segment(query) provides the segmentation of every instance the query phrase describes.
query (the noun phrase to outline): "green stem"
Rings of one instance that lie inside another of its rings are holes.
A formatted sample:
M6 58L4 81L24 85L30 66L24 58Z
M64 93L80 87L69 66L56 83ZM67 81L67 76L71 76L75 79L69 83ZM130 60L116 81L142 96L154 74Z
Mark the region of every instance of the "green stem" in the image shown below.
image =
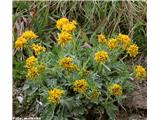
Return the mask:
M50 118L50 120L53 120L55 108L56 108L56 105L54 105L54 107L52 109L53 112Z

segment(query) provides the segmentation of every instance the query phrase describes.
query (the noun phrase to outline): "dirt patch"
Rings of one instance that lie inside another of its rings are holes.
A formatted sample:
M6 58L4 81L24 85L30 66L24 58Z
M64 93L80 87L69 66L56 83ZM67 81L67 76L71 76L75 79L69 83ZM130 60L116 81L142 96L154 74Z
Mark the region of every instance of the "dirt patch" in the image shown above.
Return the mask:
M126 111L122 110L120 110L120 111L117 115L117 120L147 120L147 81L143 81L142 83L139 83L139 81L136 81L135 84L136 84L136 88L134 92L131 94L129 98L127 98L123 105L126 109Z
M145 81L141 83L138 83L137 81L136 85L136 89L135 90L127 100L124 105L128 108L139 109L147 109L147 82Z

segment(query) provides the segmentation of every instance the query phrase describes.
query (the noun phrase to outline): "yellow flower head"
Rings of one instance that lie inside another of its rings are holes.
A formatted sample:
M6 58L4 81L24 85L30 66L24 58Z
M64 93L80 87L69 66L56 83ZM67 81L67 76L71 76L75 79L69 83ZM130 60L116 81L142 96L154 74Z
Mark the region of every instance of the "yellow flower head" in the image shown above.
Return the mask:
M38 36L32 31L25 31L21 36L26 39L29 40L36 39Z
M130 37L127 35L123 34L119 34L117 37L117 41L118 40L122 43L124 51L125 50L126 50L128 46L132 43Z
M73 60L71 57L64 57L66 58L62 58L59 62L59 65L64 68L67 68L72 64Z
M38 72L37 68L33 66L29 68L27 72L27 78L32 79L33 79L39 75Z
M43 51L46 51L46 48L37 44L32 44L32 49L36 52L34 53L39 54Z
M109 89L111 95L120 96L122 95L122 89L121 85L117 84L114 84L110 86Z
M138 79L142 79L140 78L145 79L146 77L146 73L147 75L145 68L143 68L143 67L139 65L135 67L136 78Z
M71 32L75 31L77 23L74 19L71 23L67 18L62 18L58 20L57 19L56 26L59 30L60 30L68 32Z
M58 20L57 19L56 26L60 31L62 29L63 25L70 23L68 22L70 21L66 18L62 18Z
M33 67L38 60L36 57L32 56L28 58L27 57L26 63L26 67L29 68Z
M64 96L64 90L59 89L55 88L53 89L48 91L48 100L51 102L58 104L59 103L62 96L63 94Z
M111 38L108 42L107 44L109 48L110 49L114 49L118 47L118 40L116 39Z
M105 35L101 33L102 34L98 35L98 41L99 43L103 43L107 44L107 38L106 40Z
M62 31L58 36L58 44L62 45L60 46L65 46L68 42L72 40L72 35L69 33L65 31Z
M76 27L74 23L70 22L68 23L63 25L62 30L62 31L73 32L76 30Z
M95 58L93 58L97 61L95 62L103 62L109 59L109 56L107 52L105 51L99 51L95 53Z
M131 57L136 57L136 56L139 52L138 51L139 47L135 44L133 44L129 46L127 50L127 52L130 56Z
M63 68L69 70L69 71L78 70L78 69L77 65L73 64L73 59L70 57L64 57L66 58L61 58L63 59L59 60L59 65Z
M27 41L25 38L21 37L20 37L16 40L15 45L15 47L19 49L19 48L23 48Z
M88 84L86 80L84 79L79 79L81 80L76 80L74 83L74 91L76 91L80 93L84 93L87 89L88 88Z

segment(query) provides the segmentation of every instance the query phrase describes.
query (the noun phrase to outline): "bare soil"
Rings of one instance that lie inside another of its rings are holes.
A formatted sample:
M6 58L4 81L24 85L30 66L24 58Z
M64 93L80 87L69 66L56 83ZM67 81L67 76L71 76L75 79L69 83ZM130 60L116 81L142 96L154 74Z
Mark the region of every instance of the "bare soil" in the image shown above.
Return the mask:
M143 81L142 83L138 83L138 81L135 83L137 87L136 88L136 89L124 103L125 104L123 104L126 109L126 112L125 110L121 110L117 115L117 120L147 120L147 81Z

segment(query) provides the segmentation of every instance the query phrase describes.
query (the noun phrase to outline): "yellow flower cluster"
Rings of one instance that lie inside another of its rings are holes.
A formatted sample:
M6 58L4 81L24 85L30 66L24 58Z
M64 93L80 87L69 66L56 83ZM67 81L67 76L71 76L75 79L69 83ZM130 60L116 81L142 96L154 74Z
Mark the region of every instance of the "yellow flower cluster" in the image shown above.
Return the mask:
M34 56L32 56L26 59L26 67L29 68L30 68L35 65L38 61L38 59Z
M27 57L26 62L27 74L27 78L32 79L34 79L36 77L45 70L45 64L43 63L42 62L39 66L38 63L38 59L34 56L32 56L28 58Z
M106 39L104 34L100 33L102 34L98 35L98 42L106 44L110 50L117 48L120 44L122 47L124 51L125 49L130 56L131 57L137 57L135 56L139 53L138 49L139 51L139 47L135 44L133 44L129 36L124 34L122 34L120 33L116 38L112 38L108 40Z
M19 37L18 37L15 43L15 47L19 49L24 47L28 40L30 40L34 39L38 37L34 32L30 31L26 31Z
M73 59L70 57L65 57L59 60L59 64L61 67L70 71L78 70L77 64L76 66L73 62Z
M27 78L31 79L31 80L38 76L39 74L37 68L35 66L31 66L33 67L28 68L27 73Z
M68 22L70 21L66 18L62 18L58 20L57 19L56 26L60 31L63 27L63 25L70 23Z
M38 71L36 67L34 66L37 64L38 60L35 56L32 56L26 59L27 75L27 78L32 79L34 79L37 75L38 77Z
M19 48L23 48L27 41L25 38L21 37L20 37L16 40L15 45L15 47L19 49Z
M118 84L114 84L110 86L109 89L111 95L120 96L122 95L122 86Z
M84 79L79 79L81 80L76 80L74 83L74 91L76 91L80 93L84 93L87 89L88 88L88 84L86 80Z
M109 40L107 44L109 48L110 49L114 49L118 47L118 43L119 43L117 39L112 38L110 39Z
M59 89L55 88L53 89L48 91L48 100L54 103L58 104L59 103L62 96L63 94L64 96L64 90Z
M139 47L135 44L130 45L127 49L127 53L131 56L129 57L136 57L136 56L139 52L138 51Z
M146 73L147 75L145 68L143 68L143 67L139 65L135 67L136 78L138 79L142 79L140 78L145 79L146 77Z
M74 32L76 29L77 22L75 20L71 21L70 21L66 18L62 18L58 20L57 19L56 26L59 30L62 30L60 34L58 36L58 44L62 46L64 46L69 42L72 40L72 36L71 32Z
M104 34L100 33L102 34L98 35L98 42L101 43L107 44L107 40Z
M128 35L122 34L121 33L117 36L116 40L117 38L118 42L119 40L121 44L122 43L124 51L125 50L126 50L128 46L132 43L130 37Z
M69 22L69 23L63 25L62 30L62 31L73 32L76 30L76 26L77 24L74 20L73 22Z
M31 46L34 51L36 54L40 54L42 51L46 51L46 48L37 44L32 44L32 46Z
M107 52L105 51L99 51L95 53L95 58L93 58L97 61L95 62L104 62L109 59L109 56Z
M34 56L33 55L31 56L30 57L26 59L26 66L25 66L27 69L27 78L32 79L34 79L37 75L38 77L39 73L43 72L45 70L45 66L44 64L40 64L38 67L38 59ZM36 39L38 36L32 31L26 31L19 37L18 37L15 43L15 47L19 49L24 47L27 42L28 41L34 39ZM35 44L33 43L31 47L32 47L32 48L35 52L36 54L40 54L41 52L46 50L46 48L41 46L37 44Z
M37 39L35 38L39 37L32 31L25 31L21 36L27 40Z
M127 52L130 56L131 57L136 57L139 52L139 47L135 44L133 44L129 36L124 34L119 34L116 39L122 44L123 49L127 51Z
M62 46L64 46L69 42L72 40L72 35L69 33L65 31L62 31L58 36L58 44Z
M74 20L71 22L66 18L62 18L58 20L57 19L56 26L59 30L60 30L68 32L74 32L76 29L77 22Z

